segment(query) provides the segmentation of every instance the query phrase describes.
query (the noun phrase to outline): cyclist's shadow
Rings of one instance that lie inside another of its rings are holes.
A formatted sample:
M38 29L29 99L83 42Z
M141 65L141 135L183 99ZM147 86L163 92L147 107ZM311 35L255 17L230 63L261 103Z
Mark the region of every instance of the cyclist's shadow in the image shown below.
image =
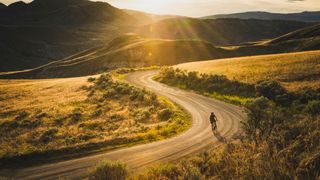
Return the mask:
M226 143L227 141L225 137L223 137L217 129L218 128L216 128L212 126L212 131L214 135L218 140L219 141L222 143Z

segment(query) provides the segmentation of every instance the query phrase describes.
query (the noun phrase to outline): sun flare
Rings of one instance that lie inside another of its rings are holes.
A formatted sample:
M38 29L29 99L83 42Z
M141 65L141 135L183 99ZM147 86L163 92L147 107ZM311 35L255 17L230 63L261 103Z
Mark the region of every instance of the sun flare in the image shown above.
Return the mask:
M173 2L169 0L138 0L138 1L131 4L131 7L138 10L144 11L161 14L167 11L168 7L173 4Z

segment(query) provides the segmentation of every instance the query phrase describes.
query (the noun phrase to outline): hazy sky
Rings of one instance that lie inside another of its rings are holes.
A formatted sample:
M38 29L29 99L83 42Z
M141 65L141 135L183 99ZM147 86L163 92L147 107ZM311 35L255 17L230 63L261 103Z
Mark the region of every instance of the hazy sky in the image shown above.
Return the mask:
M154 13L161 14L173 14L191 16L196 17L215 14L228 13L248 11L258 11L281 12L285 13L289 12L312 11L320 11L320 0L102 0L110 3L115 6L121 8L133 9L138 10ZM7 4L17 1L15 0L0 0L0 2ZM25 0L25 2L29 2L32 0Z

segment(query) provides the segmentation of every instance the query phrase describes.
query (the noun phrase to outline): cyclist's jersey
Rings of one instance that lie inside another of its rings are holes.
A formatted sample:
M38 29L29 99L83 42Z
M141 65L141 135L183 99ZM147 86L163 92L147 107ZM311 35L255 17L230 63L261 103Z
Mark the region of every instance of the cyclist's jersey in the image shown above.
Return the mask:
M216 116L215 115L211 115L210 118L210 120L211 124L216 122Z

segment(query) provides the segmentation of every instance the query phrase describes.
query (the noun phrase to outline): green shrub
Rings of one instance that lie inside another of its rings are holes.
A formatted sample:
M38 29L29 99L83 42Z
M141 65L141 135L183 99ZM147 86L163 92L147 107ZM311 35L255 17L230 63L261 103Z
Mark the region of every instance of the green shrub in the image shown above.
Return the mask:
M161 121L165 121L170 119L173 113L170 109L166 108L167 109L163 109L158 112L158 117Z
M39 120L34 120L26 119L22 121L21 120L20 125L21 127L26 128L32 129L37 127L41 125L41 121Z
M89 82L93 82L96 81L96 78L92 77L89 77L87 81Z
M100 109L98 109L94 111L92 115L92 117L96 118L97 117L101 116L103 113L104 112Z
M14 129L18 127L19 127L19 123L16 121L7 121L0 124L1 129L2 128L5 128L11 130L9 129Z
M87 141L96 137L98 135L96 135L92 133L84 133L86 134L81 134L78 136L80 140L85 141Z
M128 169L126 165L119 162L113 162L105 160L106 161L102 161L95 166L91 171L89 177L90 180L125 180L127 177L129 173Z
M143 122L149 120L151 116L151 114L148 109L137 109L134 113L135 119L139 122Z
M173 179L177 179L181 174L181 173L176 165L172 164L162 164L164 165L160 165L152 167L145 173L147 174L141 175L140 175L139 179Z
M310 102L309 102L305 109L305 111L311 115L311 116L315 116L320 115L320 101L318 100L314 100Z
M75 108L70 116L71 119L76 122L81 120L82 116L82 112L80 108Z
M292 94L288 93L286 89L283 87L282 87L280 83L276 81L272 81L268 80L269 81L261 81L256 84L255 87L256 92L258 96L262 96L267 98L281 105L287 105L291 104L294 100L294 98Z
M121 74L125 74L136 71L132 68L120 68L116 70L116 73Z
M54 138L55 134L59 131L57 130L59 129L54 128L50 129L46 131L41 135L39 140L41 141L39 142L46 143L47 143Z
M64 142L69 145L71 145L77 142L78 139L76 137L69 135L68 136L64 138Z
M124 118L124 116L119 114L112 114L114 115L110 116L110 120L113 122L117 122L123 120Z
M54 124L54 125L59 126L63 125L64 121L68 118L64 117L57 117L57 118L53 120Z
M17 121L27 118L26 117L30 114L25 111L23 111L19 113L15 118L16 122Z

